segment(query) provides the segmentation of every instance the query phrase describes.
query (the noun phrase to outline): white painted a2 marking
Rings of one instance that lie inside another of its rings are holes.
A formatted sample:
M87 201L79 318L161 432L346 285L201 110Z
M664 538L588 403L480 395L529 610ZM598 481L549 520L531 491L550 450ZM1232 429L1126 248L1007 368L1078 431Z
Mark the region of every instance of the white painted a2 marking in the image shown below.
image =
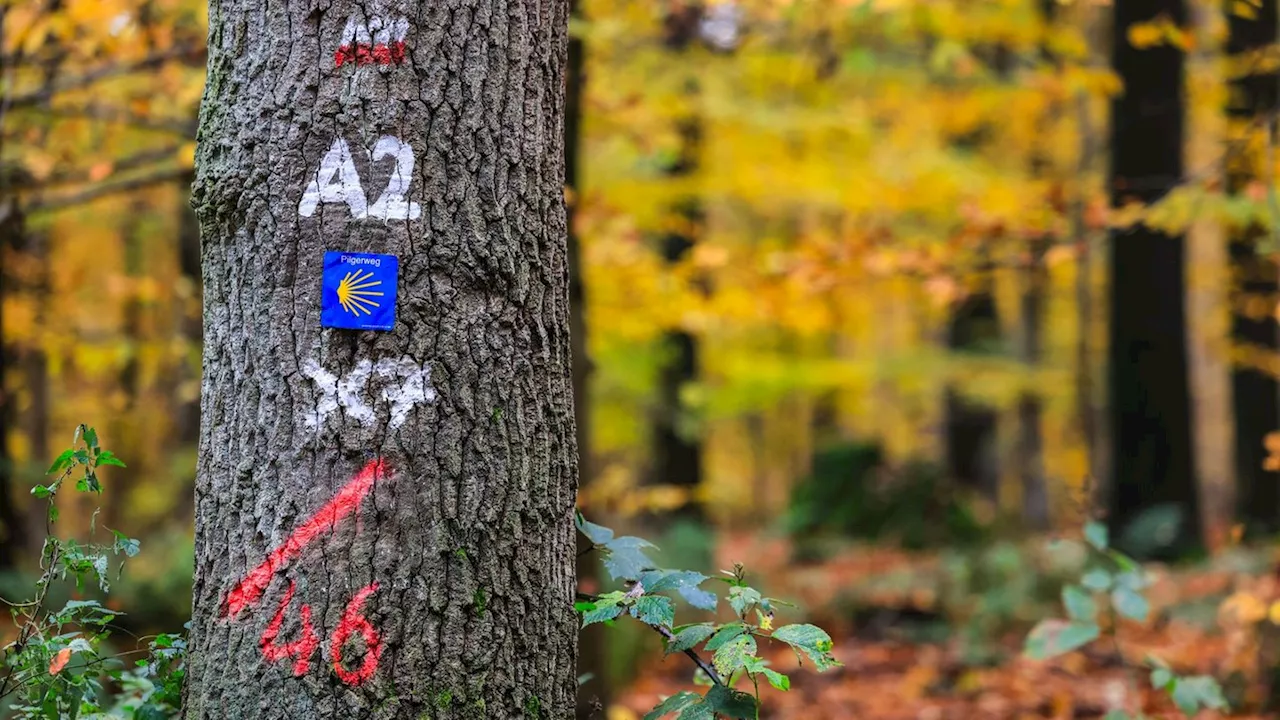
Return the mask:
M386 188L372 205L368 204L349 146L343 138L337 138L321 160L315 176L311 179L301 198L298 208L299 215L311 218L320 204L345 203L354 219L373 218L387 220L417 219L421 213L420 205L405 198L412 180L415 158L411 146L392 136L383 136L374 144L370 159L375 162L387 157L395 157L395 165Z

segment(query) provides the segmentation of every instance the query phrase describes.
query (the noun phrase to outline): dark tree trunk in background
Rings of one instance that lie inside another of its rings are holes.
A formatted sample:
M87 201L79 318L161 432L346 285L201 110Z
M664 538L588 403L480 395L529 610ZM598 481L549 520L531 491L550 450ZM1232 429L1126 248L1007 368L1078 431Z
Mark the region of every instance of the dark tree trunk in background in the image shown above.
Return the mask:
M263 4L254 0L215 0L211 3L208 81L202 108L193 199L202 233L205 344L196 520L194 605L185 718L566 718L574 713L577 626L573 610L576 465L564 196L564 107L567 0L459 0L447 3L333 1L320 10L308 3ZM384 308L398 287L394 327L388 332L321 328L320 304L344 295L321 285L325 251L397 255L398 281L362 277L369 264L342 264L347 289Z
M1029 389L1021 394L1017 402L1018 434L1016 454L1022 493L1022 520L1027 527L1037 530L1047 530L1051 524L1047 480L1044 467L1041 429L1042 403L1038 389ZM1041 360L1042 332L1044 308L1044 293L1050 279L1043 259L1048 239L1038 238L1029 241L1027 266L1022 269L1020 307L1021 322L1020 343L1020 358L1029 371L1038 369Z
M16 465L8 442L9 436L18 426L18 410L11 388L12 379L9 372L16 370L19 352L5 332L6 320L3 310L7 297L14 292L18 283L12 268L21 249L24 230L23 217L16 201L0 194L0 572L13 568L18 553L27 547L27 540L16 504Z
M1249 531L1270 534L1280 530L1280 473L1264 470L1266 435L1280 428L1280 387L1275 376L1264 367L1249 363L1236 365L1231 373L1235 424L1235 451L1239 517ZM1232 344L1246 350L1250 356L1270 358L1280 351L1280 332L1270 305L1279 291L1276 262L1257 252L1257 241L1267 236L1265 227L1233 228L1229 246L1232 274ZM1232 78L1228 115L1234 124L1241 126L1261 121L1261 128L1270 129L1275 124L1265 117L1276 110L1280 75L1273 71ZM1278 18L1276 0L1262 0L1254 18L1245 18L1235 12L1227 12L1229 31L1228 54L1241 59L1243 68L1251 63L1247 56L1277 43ZM1243 143L1228 156L1227 169L1228 192L1243 193L1251 183L1259 181L1258 167L1261 159ZM1249 304L1261 306L1249 313ZM1256 137L1257 127L1247 134Z
M32 310L35 336L24 343L13 338L11 330L0 332L0 501L0 568L10 567L18 553L38 551L39 538L43 538L47 522L46 505L32 501L26 479L13 454L9 441L12 434L23 433L29 442L29 468L48 462L48 407L47 364L39 336L48 290L47 244L45 238L28 228L25 215L17 201L0 190L0 307L6 298L22 298Z
M1015 455L1022 494L1022 521L1027 527L1037 530L1048 529L1051 521L1047 482L1043 460L1042 417L1042 402L1039 388L1027 388L1021 393L1017 404L1018 432ZM1020 280L1020 307L1019 358L1029 371L1039 370L1042 354L1042 335L1045 307L1044 297L1050 281L1044 257L1052 238L1045 236L1028 240ZM1032 163L1033 174L1043 178L1051 175L1052 167L1047 147L1037 151ZM1041 19L1047 28L1053 28L1057 0L1043 0L1040 4ZM1040 51L1045 62L1058 66L1056 59L1045 44ZM1049 108L1045 119L1051 121L1059 108Z
M701 437L691 436L683 427L682 418L685 411L681 399L682 387L697 381L699 370L699 343L697 338L685 330L671 330L662 339L664 355L658 377L655 420L653 427L652 483L685 487L693 494L701 485L703 478ZM671 208L676 228L662 238L661 253L668 264L674 265L683 260L696 241L696 235L704 217L700 197L690 196L681 199ZM695 111L678 121L677 132L680 142L675 159L665 173L675 181L697 173L701 151L702 118ZM703 9L698 3L678 5L665 18L665 43L672 51L685 53L698 41ZM685 506L675 513L677 517L697 520L703 517L701 503L691 498ZM686 93L695 98L700 93L697 78L691 77L686 80Z
M566 72L565 130L565 185L570 197L567 209L570 328L573 374L573 389L580 490L591 482L594 470L590 438L590 382L592 363L587 342L586 310L581 243L574 222L581 195L581 159L583 104L585 89L585 43L580 35L569 37ZM604 717L610 702L610 688L605 650L605 634L609 628L602 624L595 624L579 630L578 676L590 676L578 689L577 720L598 720ZM598 555L587 552L592 543L579 533L578 538L577 578L580 586L589 587L588 592L594 592L599 580L600 561ZM571 18L581 18L580 0L571 0Z
M975 491L991 501L999 500L998 410L985 403L967 398L953 385L947 387L945 402L944 454L949 477L960 485ZM947 329L947 346L954 354L985 354L997 351L996 344L1000 342L1000 325L994 294L993 264L989 247L981 247L977 271L978 277L966 296L953 306ZM1013 54L1006 45L1001 44L979 49L989 56L988 61L1001 80L1009 81L1012 68Z
M945 458L949 476L962 486L972 489L993 500L998 497L997 438L997 411L984 403L964 398L955 387L947 387L945 410ZM953 308L947 330L947 347L955 353L982 353L999 340L1000 331L989 266L984 266L975 288Z
M1110 527L1116 536L1143 512L1163 505L1180 509L1179 533L1163 546L1167 555L1197 545L1200 539L1189 386L1184 271L1184 240L1144 226L1112 231L1109 365L1109 425L1112 441ZM1128 43L1128 28L1164 15L1184 27L1187 13L1182 0L1117 0L1114 6L1113 65L1125 88L1113 104L1110 183L1112 206L1119 207L1130 201L1155 203L1180 182L1183 174L1184 52L1169 43L1139 50Z

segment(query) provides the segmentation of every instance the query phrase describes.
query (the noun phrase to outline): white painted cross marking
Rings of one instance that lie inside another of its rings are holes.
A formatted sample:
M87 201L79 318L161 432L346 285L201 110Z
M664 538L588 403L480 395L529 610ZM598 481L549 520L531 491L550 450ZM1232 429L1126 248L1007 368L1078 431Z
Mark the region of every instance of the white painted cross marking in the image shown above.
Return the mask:
M330 416L340 409L359 425L368 426L376 422L378 415L367 396L389 407L388 427L393 430L404 424L413 408L420 404L434 402L436 393L430 382L430 365L420 366L409 358L379 360L376 364L366 359L359 361L351 371L342 377L335 376L313 360L307 360L300 368L303 374L314 383L319 391L320 397L314 412L306 414L303 419L305 425L310 428L323 427Z

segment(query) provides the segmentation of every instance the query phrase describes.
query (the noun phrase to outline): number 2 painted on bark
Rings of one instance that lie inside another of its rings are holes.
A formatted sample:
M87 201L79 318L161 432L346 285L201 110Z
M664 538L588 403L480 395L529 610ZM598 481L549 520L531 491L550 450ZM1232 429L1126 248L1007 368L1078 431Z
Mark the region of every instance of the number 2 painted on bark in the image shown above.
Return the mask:
M332 531L339 522L355 512L361 502L372 490L374 482L385 473L385 465L380 459L369 463L330 500L297 529L260 564L247 574L228 595L225 610L227 616L233 619L242 611L258 604L275 574L300 555L302 550L323 534ZM338 624L329 638L330 654L334 671L342 681L350 685L362 684L372 678L377 669L382 650L381 635L362 613L366 601L379 587L375 582L360 589L348 603ZM313 655L321 645L312 620L311 606L303 602L299 609L300 627L298 638L281 644L279 638L288 608L296 592L296 584L292 579L276 611L260 638L260 647L265 659L273 663L293 657L293 674L298 677L308 672ZM356 633L363 639L365 647L364 659L356 670L347 670L342 659L343 647Z

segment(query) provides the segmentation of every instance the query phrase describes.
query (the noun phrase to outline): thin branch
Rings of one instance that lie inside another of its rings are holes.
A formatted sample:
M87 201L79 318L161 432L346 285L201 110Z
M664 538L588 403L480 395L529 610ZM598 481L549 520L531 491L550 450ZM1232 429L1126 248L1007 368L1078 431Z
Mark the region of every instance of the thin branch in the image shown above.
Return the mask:
M0 187L9 186L27 193L41 192L68 185L80 185L104 181L129 171L146 169L150 166L174 159L181 148L180 143L146 150L115 160L104 160L109 166L109 176L95 178L90 176L91 171L83 168L69 168L53 172L45 179L36 181L20 167L5 171L0 178Z
M707 663L692 649L687 649L683 652L717 685L724 686L724 683L712 666ZM644 623L662 635L670 642L674 640L674 634L666 628L660 625Z
M196 130L195 123L173 118L150 118L120 108L89 106L77 107L35 107L30 110L54 117L67 118L80 118L98 121L109 124L123 125L143 130L162 132L187 137L193 136Z
M190 177L192 169L183 167L175 167L132 179L113 183L105 183L79 193L34 202L27 207L27 213L50 212L86 203L115 194L126 193Z
M180 47L169 51L150 56L128 64L106 66L60 83L54 83L40 90L10 98L7 105L9 110L36 105L47 101L60 92L87 87L100 80L152 69L174 60L182 60L193 66L204 62L205 52L204 48L194 48Z
M691 648L683 651L696 665L700 669L711 679L714 684L725 687L725 684L713 667L709 664ZM664 626L640 621L644 624L660 634L669 642L673 641L675 637L673 633ZM576 592L577 599L593 602L599 599L596 595L580 592Z

